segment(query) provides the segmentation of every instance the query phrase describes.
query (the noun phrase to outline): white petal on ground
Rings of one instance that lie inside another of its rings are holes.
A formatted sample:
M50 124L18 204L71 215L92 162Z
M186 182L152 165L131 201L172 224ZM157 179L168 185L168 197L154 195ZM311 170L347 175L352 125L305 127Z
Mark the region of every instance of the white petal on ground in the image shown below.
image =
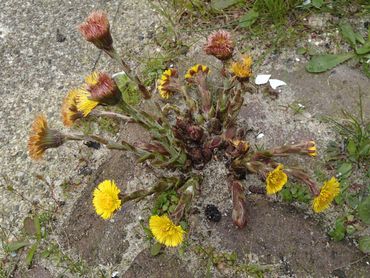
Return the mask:
M255 80L255 84L258 85L262 85L267 83L271 76L270 74L260 74L259 76L258 74Z
M261 139L265 136L263 135L265 134L261 133L257 135L256 139Z
M271 79L269 80L270 84L270 85L274 90L280 86L287 85L284 81L276 79Z

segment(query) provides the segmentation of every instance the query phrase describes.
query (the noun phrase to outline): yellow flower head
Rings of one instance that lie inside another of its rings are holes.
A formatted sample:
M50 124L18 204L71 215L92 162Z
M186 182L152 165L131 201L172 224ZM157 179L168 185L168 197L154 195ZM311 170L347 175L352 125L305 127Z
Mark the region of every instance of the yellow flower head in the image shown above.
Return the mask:
M46 120L45 116L41 114L36 117L32 125L28 143L28 147L29 153L31 158L35 160L41 159L45 151L50 148L56 148L60 146L64 143L65 139L63 135L59 131L48 128L47 120Z
M77 97L79 93L79 89L72 89L67 95L64 99L61 110L63 124L68 127L72 126L74 122L78 119L83 117L83 115L77 108Z
M176 91L177 89L176 85L177 85L175 80L179 79L178 78L178 74L176 69L172 68L171 68L164 71L161 77L158 81L158 85L157 87L161 97L165 99L169 99Z
M181 226L176 226L167 215L157 216L159 215L154 215L150 217L149 224L150 229L153 235L157 241L169 247L173 247L177 246L182 243L185 231L183 230Z
M315 197L313 201L313 210L317 213L319 213L327 209L336 196L340 193L340 186L338 180L334 177L333 176L330 180L325 182L320 191L320 192L319 196Z
M288 178L288 176L282 171L283 165L279 164L276 168L267 175L266 182L266 186L267 194L271 195L276 193L280 191L287 182Z
M308 156L309 155L313 157L317 156L317 154L316 143L313 141L309 141L308 144L308 149L307 147L308 152Z
M94 100L91 99L91 96L89 92L83 89L78 89L78 93L76 96L77 109L82 113L85 118L99 103L98 101Z
M119 198L120 189L118 188L113 180L105 180L99 184L97 188L93 191L93 203L96 213L104 219L108 219L112 217L113 213L117 210L121 208L121 201Z
M241 61L235 62L232 63L231 66L230 70L237 78L242 79L246 79L250 77L251 77L252 73L252 69L251 69L253 61L251 57L246 55L244 56L243 56Z
M205 75L209 73L209 68L207 66L199 64L197 64L195 65L189 69L185 75L185 79L189 81L195 74L200 73L204 74Z

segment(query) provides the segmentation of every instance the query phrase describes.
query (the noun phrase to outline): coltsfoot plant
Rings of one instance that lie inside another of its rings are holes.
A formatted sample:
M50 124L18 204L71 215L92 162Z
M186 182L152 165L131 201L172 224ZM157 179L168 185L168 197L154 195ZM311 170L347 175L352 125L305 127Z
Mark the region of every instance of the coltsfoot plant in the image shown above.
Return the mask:
M340 190L338 181L333 177L319 189L315 181L301 168L285 166L278 162L278 158L296 154L313 157L317 155L315 142L310 140L291 145L285 145L260 151L251 148L243 128L238 126L238 114L250 87L249 80L252 74L252 60L251 56L235 53L231 34L223 30L211 33L204 47L205 54L215 56L220 62L220 67L214 75L212 87L209 80L210 71L208 66L200 64L193 65L182 77L176 68L167 68L157 82L156 92L149 92L140 79L131 69L127 61L118 54L114 47L107 16L104 12L94 11L79 28L84 38L103 51L120 65L127 76L142 95L142 102L151 108L149 112L125 101L124 91L120 91L115 79L103 72L94 72L85 79L85 84L69 91L61 107L64 126L71 127L80 119L85 118L113 117L126 122L133 122L139 124L149 132L151 137L149 142L138 142L134 144L124 141L117 142L94 134L66 133L50 128L43 114L37 115L32 127L28 145L31 158L40 160L47 149L60 147L69 141L91 141L102 144L108 148L134 153L140 162L147 161L156 167L172 170L172 177L162 176L152 187L131 192L122 192L113 180L106 180L99 184L93 193L92 203L97 213L104 219L108 219L127 202L141 199L153 194L160 194L167 191L176 192L178 198L171 208L161 215L152 215L149 220L149 227L154 237L158 242L171 247L177 246L183 242L186 233L179 223L186 218L192 201L201 184L201 178L196 174L217 155L223 157L229 170L229 187L233 205L232 218L237 227L242 228L246 226L246 203L245 186L242 181L249 174L256 174L266 182L266 188L261 188L264 193L275 194L282 189L290 177L307 185L313 197L312 209L318 213L328 208L333 199L338 195ZM123 112L119 113L107 109L118 104ZM181 177L173 177L173 173L181 173Z

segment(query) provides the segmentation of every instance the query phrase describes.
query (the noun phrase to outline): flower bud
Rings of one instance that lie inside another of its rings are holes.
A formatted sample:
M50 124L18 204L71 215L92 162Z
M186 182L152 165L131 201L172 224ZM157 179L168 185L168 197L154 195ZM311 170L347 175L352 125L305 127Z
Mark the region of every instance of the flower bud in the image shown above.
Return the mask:
M187 127L187 133L191 140L198 142L202 139L204 132L202 128L198 126L194 125L191 125Z
M244 190L243 186L240 181L234 180L230 182L230 187L232 198L233 206L232 215L233 223L240 228L244 228L247 222L247 214L246 199Z

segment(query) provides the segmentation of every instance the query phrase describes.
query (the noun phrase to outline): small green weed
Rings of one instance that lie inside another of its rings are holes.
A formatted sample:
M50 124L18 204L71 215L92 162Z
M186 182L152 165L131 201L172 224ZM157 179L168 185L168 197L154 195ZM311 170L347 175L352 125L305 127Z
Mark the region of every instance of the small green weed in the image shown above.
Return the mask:
M340 53L336 54L328 54L318 55L314 56L306 66L306 71L313 73L317 73L324 72L335 67L340 64L352 58L363 65L363 70L366 75L370 78L370 72L369 65L367 62L370 57L370 35L369 31L367 41L359 32L355 32L352 27L347 21L343 21L339 26L340 32L343 38L351 47L354 51Z
M330 142L327 150L329 157L329 164L336 169L336 174L341 186L341 193L335 200L337 204L345 207L345 211L342 215L338 217L333 228L329 233L332 238L337 241L344 239L347 234L349 236L356 235L356 231L365 229L370 223L370 176L368 167L370 158L370 123L364 119L362 97L360 94L359 107L359 115L357 116L343 110L343 120L335 120L331 118L327 118L329 122L333 124L334 128L342 139L340 142ZM360 249L363 251L369 248L367 241L363 237L359 239L362 243ZM352 178L355 172L358 177Z
M154 215L159 215L172 213L174 211L179 200L179 197L175 190L171 190L162 193L158 196L153 208L152 213Z
M214 247L205 247L200 245L196 245L193 249L198 256L205 261L207 269L205 275L207 277L211 277L211 268L214 267L222 272L225 268L229 268L236 272L234 274L245 274L256 277L264 277L264 274L271 271L270 267L257 264L241 263L238 262L237 253L235 252L227 253L229 252L220 252Z
M288 182L284 187L279 193L279 194L284 202L291 202L296 201L304 203L309 203L311 199L311 197L310 193L307 189L307 187L303 186L300 184L296 183Z

